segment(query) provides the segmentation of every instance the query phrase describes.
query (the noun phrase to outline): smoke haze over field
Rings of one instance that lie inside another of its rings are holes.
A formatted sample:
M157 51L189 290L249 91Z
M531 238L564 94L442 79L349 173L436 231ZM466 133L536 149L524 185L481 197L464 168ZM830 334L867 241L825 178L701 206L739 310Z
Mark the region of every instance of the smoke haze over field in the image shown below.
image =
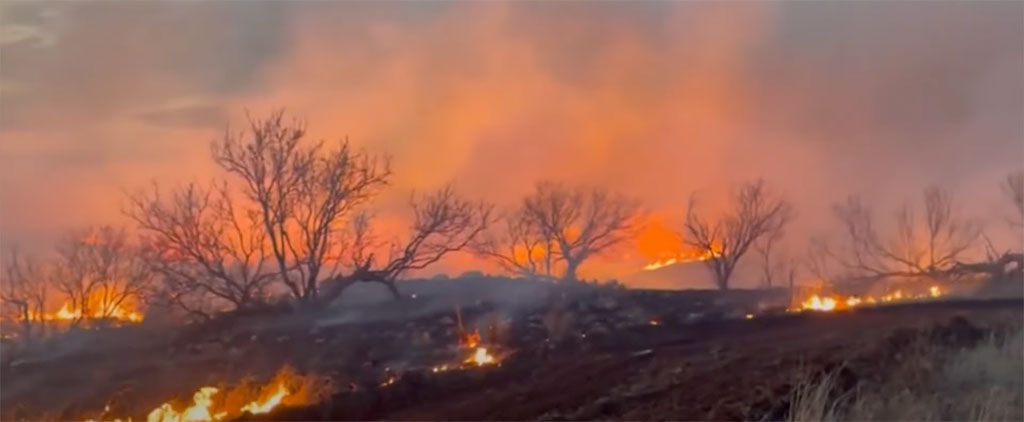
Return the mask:
M395 188L377 202L385 219L399 226L409 190L431 189L453 180L461 192L501 204L516 202L540 178L607 186L640 198L665 227L678 227L689 193L699 190L712 208L731 184L761 176L792 200L800 215L788 236L796 242L830 227L829 205L857 192L887 213L932 182L954 190L969 213L991 220L990 235L999 242L1012 242L1012 235L1002 232L999 178L1024 163L1024 5L1017 2L848 2L712 3L692 2L598 3L260 2L52 3L4 3L0 17L0 233L4 246L44 247L69 228L106 223L121 224L122 192L156 179L166 184L214 177L208 144L231 122L239 124L246 108L259 115L279 106L308 121L313 135L334 140L348 136L355 144L394 156ZM583 268L584 276L613 274L655 255L651 247L631 247L606 263ZM462 255L435 269L455 272L483 265Z

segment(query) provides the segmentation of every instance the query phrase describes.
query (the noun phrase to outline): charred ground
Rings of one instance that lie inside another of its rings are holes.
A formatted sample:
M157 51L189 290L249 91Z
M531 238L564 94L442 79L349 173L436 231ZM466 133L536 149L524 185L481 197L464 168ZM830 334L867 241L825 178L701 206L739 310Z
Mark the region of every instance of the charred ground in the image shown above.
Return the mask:
M280 407L258 419L289 420L398 420L781 419L786 417L792 390L802 374L826 371L843 366L842 381L847 388L882 376L898 363L903 337L956 347L967 345L1022 319L1021 299L948 300L856 309L850 312L789 314L782 311L788 298L786 291L638 291L605 286L551 287L545 284L524 284L507 291L485 283L456 296L445 290L454 280L409 286L410 296L399 302L352 304L329 316L270 312L230 316L171 330L157 323L67 334L47 349L4 353L2 408L4 420L26 419L81 420L101 415L143 415L172 396L184 401L201 385L230 385L247 378L265 382L283 365L322 376L327 382L316 404ZM437 372L431 370L439 364L460 362L466 357L459 338L471 331L480 331L483 343L498 359L500 364Z

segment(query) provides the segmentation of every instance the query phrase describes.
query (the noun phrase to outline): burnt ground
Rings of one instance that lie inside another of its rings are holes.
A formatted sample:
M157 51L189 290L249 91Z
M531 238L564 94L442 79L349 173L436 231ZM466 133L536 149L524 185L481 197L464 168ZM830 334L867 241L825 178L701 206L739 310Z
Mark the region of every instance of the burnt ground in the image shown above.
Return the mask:
M845 382L851 383L860 378L884 377L888 364L898 364L901 338L920 336L950 345L978 341L990 327L1020 321L1022 304L1018 299L1004 300L919 303L833 314L808 314L701 323L679 327L648 327L622 343L583 352L522 353L508 357L500 367L449 374L412 377L389 388L335 395L332 401L302 408L284 409L271 415L275 420L539 420L775 420L785 417L789 390L804 372L844 367Z
M898 362L900 351L893 340L914 332L935 341L955 343L981 337L989 327L1022 320L1022 300L950 300L858 309L852 312L787 314L777 311L778 292L646 292L599 288L553 294L527 307L486 301L458 304L459 317L447 306L433 306L427 299L391 305L402 318L325 318L299 314L223 318L214 322L174 329L149 325L68 334L85 347L54 346L57 352L24 354L5 361L0 379L0 406L4 420L79 420L96 416L108 405L111 415L140 417L169 398L187 399L198 386L231 384L245 378L267 381L282 364L330 377L337 392L319 403L303 406L283 406L259 419L286 420L571 420L594 419L643 420L704 420L777 419L785 415L788 393L801 373L843 366L849 382L885 375L887 363ZM458 347L458 318L468 328L480 329L485 345L499 357L501 365L433 373L430 366L464 360L467 351ZM398 374L397 383L381 387L388 374Z

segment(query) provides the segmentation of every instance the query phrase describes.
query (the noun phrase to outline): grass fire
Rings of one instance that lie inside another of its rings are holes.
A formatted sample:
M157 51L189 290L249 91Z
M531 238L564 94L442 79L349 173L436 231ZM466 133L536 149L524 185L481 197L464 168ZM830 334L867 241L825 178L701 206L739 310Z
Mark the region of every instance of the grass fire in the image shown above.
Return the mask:
M178 422L432 420L1024 421L1024 100L1024 2L235 2L39 2L0 2L0 421Z

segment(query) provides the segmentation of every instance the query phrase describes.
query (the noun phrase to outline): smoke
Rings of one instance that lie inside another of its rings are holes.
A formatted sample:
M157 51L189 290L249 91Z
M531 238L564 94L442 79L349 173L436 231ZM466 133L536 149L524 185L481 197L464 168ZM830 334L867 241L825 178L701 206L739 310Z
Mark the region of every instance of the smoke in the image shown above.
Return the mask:
M967 212L995 221L1000 215L997 185L1000 176L1024 162L1024 79L1024 5L1012 2L900 3L492 3L118 3L40 3L3 5L0 76L0 229L5 244L46 244L67 227L120 221L121 191L156 178L166 183L213 176L206 145L230 122L238 122L245 108L259 114L277 106L308 119L313 135L331 139L347 136L356 144L393 155L397 187L379 202L383 218L400 219L410 189L430 189L452 180L462 193L510 205L542 178L606 186L639 197L665 227L677 227L692 191L710 208L721 207L723 193L734 183L761 176L793 201L801 216L788 234L792 251L802 251L804 238L832 226L829 204L857 192L886 210L916 197L929 182L947 186L959 195ZM627 247L584 271L584 276L616 274L658 254L642 247ZM435 269L454 272L487 265L462 255Z

